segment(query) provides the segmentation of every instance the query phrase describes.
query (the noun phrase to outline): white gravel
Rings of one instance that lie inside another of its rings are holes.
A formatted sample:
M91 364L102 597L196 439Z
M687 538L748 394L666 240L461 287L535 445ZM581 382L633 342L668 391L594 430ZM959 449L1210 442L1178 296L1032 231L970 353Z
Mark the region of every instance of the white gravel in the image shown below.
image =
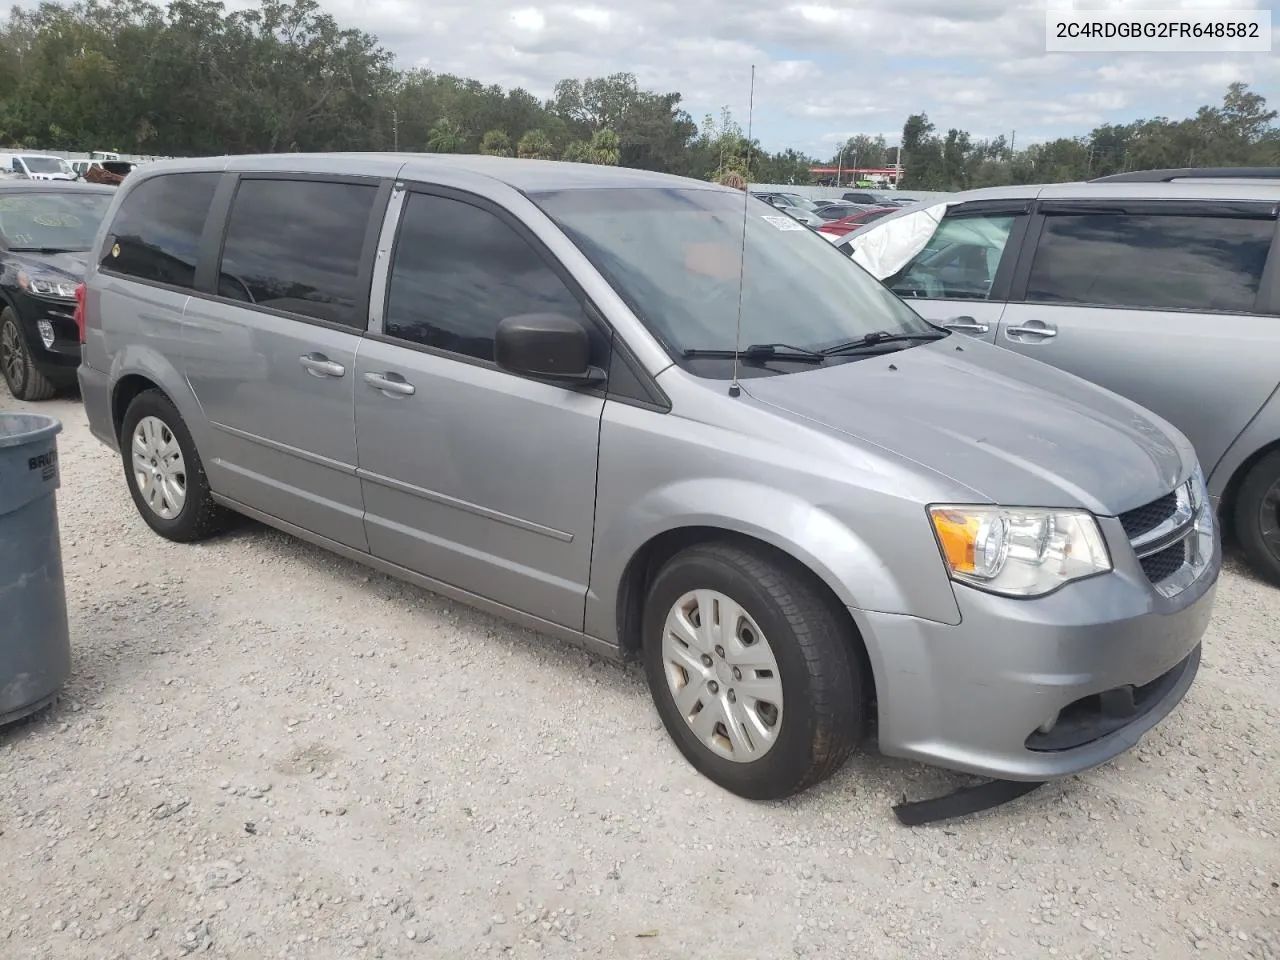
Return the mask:
M177 546L152 535L133 510L116 457L89 435L78 401L21 406L5 396L0 407L30 409L62 418L60 517L74 647L74 676L60 705L38 721L0 735L0 958L335 957L586 956L612 958L751 958L1234 957L1280 959L1280 591L1255 582L1235 564L1223 578L1201 675L1185 703L1134 751L1109 766L969 819L912 830L897 825L889 806L902 795L928 797L959 781L941 772L865 755L828 783L784 804L759 805L727 795L694 774L662 732L640 674L487 617L255 525L200 547Z

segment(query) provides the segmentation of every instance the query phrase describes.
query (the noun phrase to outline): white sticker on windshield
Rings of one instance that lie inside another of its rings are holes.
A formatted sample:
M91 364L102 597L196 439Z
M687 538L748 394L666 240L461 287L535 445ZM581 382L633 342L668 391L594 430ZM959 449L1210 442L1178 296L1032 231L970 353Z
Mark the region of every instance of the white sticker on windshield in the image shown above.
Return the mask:
M806 230L805 226L789 216L762 215L761 219L765 220L778 229L786 231L795 230Z

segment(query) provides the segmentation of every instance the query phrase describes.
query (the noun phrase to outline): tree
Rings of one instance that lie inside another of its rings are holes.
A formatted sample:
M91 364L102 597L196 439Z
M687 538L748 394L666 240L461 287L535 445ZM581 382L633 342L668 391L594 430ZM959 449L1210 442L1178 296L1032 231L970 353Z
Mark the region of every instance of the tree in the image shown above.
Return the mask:
M519 158L530 159L542 159L546 160L555 159L557 154L551 140L543 130L536 129L528 132L519 141L517 149Z
M508 135L503 129L491 129L484 134L481 141L479 153L487 155L506 157L511 157L513 153Z
M460 124L447 117L441 117L431 127L428 137L427 146L431 151L439 153L450 153L461 152L465 137Z

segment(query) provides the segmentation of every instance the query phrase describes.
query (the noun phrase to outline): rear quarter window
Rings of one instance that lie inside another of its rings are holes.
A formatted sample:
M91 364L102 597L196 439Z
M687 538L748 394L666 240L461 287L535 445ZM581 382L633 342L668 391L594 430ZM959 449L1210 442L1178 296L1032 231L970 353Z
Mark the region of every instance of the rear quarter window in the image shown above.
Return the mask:
M201 237L221 174L217 172L165 174L146 179L126 194L112 223L99 262L100 269L111 274L182 289L194 289L197 257Z

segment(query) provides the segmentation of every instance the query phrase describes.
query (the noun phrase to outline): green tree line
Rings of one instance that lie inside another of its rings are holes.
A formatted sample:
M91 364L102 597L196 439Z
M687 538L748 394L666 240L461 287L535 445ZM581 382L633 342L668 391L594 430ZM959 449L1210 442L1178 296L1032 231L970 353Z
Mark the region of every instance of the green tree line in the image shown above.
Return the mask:
M148 155L202 155L287 151L388 150L477 153L624 165L706 178L749 167L753 179L807 180L810 158L791 150L772 155L746 139L727 113L697 125L682 107L680 93L642 90L632 74L560 81L546 102L521 87L508 90L473 79L419 69L397 70L392 53L367 33L342 26L313 0L261 0L254 9L229 11L217 0L180 0L164 5L138 0L84 0L70 4L43 3L32 11L14 8L0 30L0 145L83 151L101 149Z
M1278 111L1269 109L1265 98L1239 82L1230 84L1219 106L1201 106L1193 117L1177 120L1161 117L1124 124L1102 124L1087 135L1032 144L1015 151L1013 136L977 141L968 132L951 127L942 135L924 112L910 116L904 124L900 152L905 171L900 187L919 190L957 190L998 185L1076 181L1132 170L1164 168L1238 166L1280 166L1280 127L1274 126ZM849 138L830 161L848 166L879 166L897 159L899 148L888 146L883 137L860 135Z
M251 9L228 11L219 0L177 0L164 6L143 0L81 0L72 4L44 3L32 10L14 8L0 28L0 145L81 151L104 149L147 155L200 155L283 151L392 150L477 153L624 165L713 180L737 172L756 182L806 184L816 159L798 150L765 151L725 110L696 124L677 93L643 90L632 73L560 81L545 101L529 91L421 69L397 70L393 55L370 34L341 25L313 0L261 0ZM880 137L853 136L829 162L868 168L900 158L906 168L905 188L947 190L1010 183L1074 180L1129 169L1158 166L1280 164L1280 129L1263 96L1232 83L1219 107L1205 106L1187 120L1152 119L1099 127L1086 136L1030 145L1018 150L1004 137L982 142L955 128L940 133L924 112L907 118L899 150Z

